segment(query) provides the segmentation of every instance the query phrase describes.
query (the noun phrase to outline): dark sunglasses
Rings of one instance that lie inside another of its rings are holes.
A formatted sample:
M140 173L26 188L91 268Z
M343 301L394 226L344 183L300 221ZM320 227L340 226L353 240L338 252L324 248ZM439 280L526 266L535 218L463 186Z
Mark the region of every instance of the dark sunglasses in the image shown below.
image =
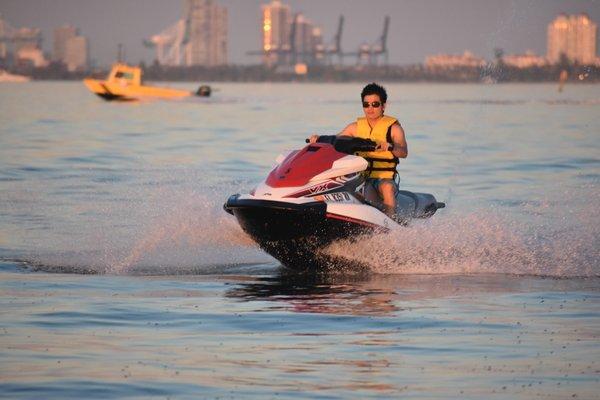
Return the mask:
M363 108L368 108L370 106L374 108L379 108L381 105L381 103L376 101L374 102L369 103L369 102L362 102Z

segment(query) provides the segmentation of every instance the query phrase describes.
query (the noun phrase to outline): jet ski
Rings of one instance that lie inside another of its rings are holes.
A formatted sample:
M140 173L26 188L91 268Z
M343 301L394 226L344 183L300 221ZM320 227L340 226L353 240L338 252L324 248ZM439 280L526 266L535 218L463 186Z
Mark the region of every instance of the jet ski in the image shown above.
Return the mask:
M327 270L357 266L345 259L335 259L321 251L335 240L377 233L384 233L399 225L407 225L412 218L428 218L445 205L430 194L400 190L397 196L397 214L393 220L383 212L382 204L375 204L366 200L361 192L368 167L368 162L354 153L361 151L374 151L377 144L373 141L359 138L324 135L317 142L278 156L275 165L265 180L247 194L235 194L230 196L224 205L224 210L235 216L242 229L265 251L287 267L297 270Z

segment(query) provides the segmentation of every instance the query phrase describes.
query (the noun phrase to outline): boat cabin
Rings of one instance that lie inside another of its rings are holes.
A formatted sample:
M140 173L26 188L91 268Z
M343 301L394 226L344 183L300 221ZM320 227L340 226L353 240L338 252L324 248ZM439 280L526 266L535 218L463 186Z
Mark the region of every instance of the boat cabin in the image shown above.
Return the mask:
M133 67L123 64L115 64L112 68L109 74L107 81L112 83L112 82L120 84L122 86L142 86L142 73L141 68L137 67Z

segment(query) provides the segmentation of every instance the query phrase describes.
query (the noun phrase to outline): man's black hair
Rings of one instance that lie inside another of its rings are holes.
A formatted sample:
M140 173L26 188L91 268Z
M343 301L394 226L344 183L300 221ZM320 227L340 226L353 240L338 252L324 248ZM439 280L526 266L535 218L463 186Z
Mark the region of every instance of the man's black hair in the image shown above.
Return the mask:
M385 89L381 86L374 82L369 84L364 87L361 93L361 100L364 101L365 96L372 95L378 95L382 103L386 103L387 101L387 94Z

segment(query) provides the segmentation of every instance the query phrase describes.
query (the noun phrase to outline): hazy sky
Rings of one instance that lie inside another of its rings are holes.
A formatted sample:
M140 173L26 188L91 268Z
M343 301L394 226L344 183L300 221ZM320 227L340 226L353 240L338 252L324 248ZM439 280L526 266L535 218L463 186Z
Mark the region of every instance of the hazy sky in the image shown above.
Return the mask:
M596 23L600 23L600 0L332 0L283 0L292 7L292 12L303 12L306 17L322 27L326 44L332 41L340 14L346 16L342 44L344 51L355 51L361 43L374 43L381 34L384 16L390 14L391 20L388 42L390 62L400 64L423 62L427 55L439 53L461 53L467 49L488 59L492 58L494 47L502 47L507 54L532 50L542 55L546 52L546 25L560 12L574 13L587 12ZM51 52L54 28L66 23L79 27L82 34L90 38L91 56L101 65L108 65L115 60L118 42L125 45L127 62L153 61L153 51L143 47L142 40L167 28L182 16L183 0L0 0L0 14L15 27L27 26L41 28L44 34L44 48ZM260 49L260 5L269 2L264 0L216 0L219 4L227 6L229 14L229 59L231 63L254 63L259 61L258 57L245 55L247 51Z

